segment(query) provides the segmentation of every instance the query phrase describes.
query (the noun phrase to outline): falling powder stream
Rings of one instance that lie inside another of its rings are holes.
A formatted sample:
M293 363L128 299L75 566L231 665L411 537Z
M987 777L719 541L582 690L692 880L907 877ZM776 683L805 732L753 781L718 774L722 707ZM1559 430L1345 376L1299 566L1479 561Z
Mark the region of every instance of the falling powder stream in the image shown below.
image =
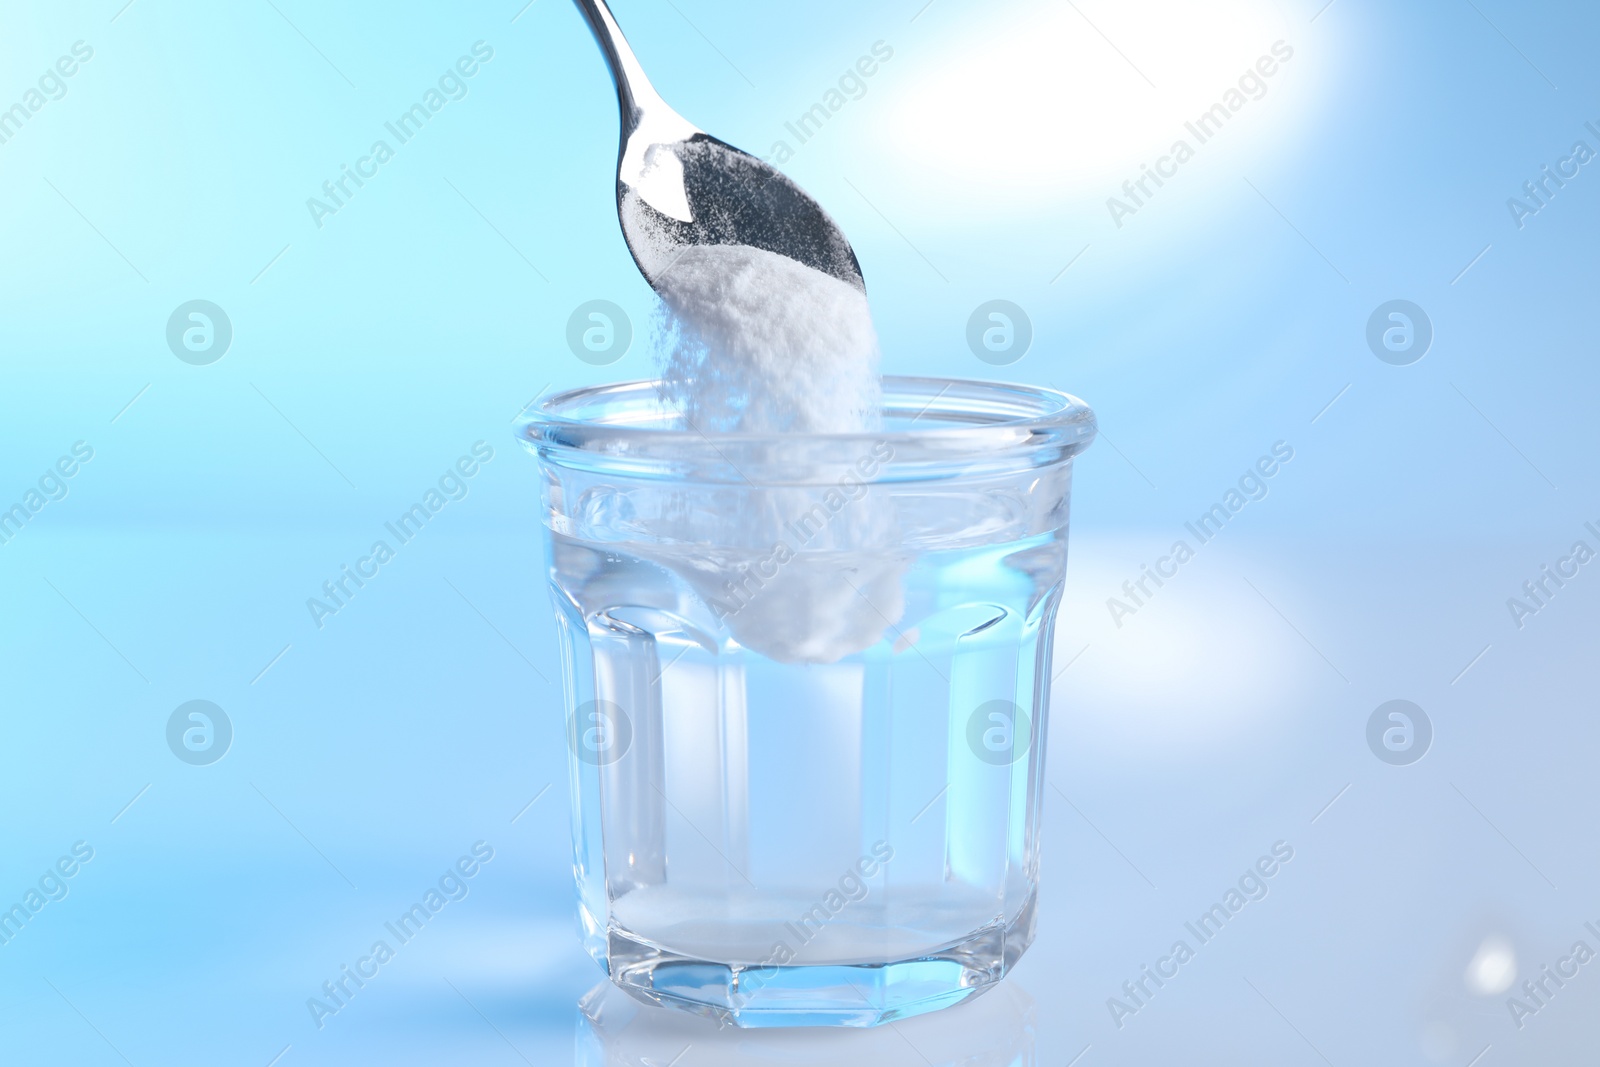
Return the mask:
M670 254L648 245L634 250L647 265L664 305L663 396L684 417L688 432L769 434L783 436L869 433L882 425L879 350L866 295L853 285L782 255L746 245L695 245ZM677 536L677 548L656 551L659 560L691 583L741 645L783 662L833 662L875 644L904 611L899 577L904 571L887 497L862 491L844 506L818 511L819 503L859 457L851 455L840 465L797 471L795 479L818 487L751 487L744 505L707 527L703 512ZM629 193L622 210L647 234L645 211ZM771 547L781 545L783 560L773 571ZM733 546L765 546L759 556ZM767 571L752 578L758 563Z
M777 253L748 246L690 246L657 282L671 320L670 343L663 377L672 398L699 429L765 433L846 433L867 430L878 423L880 399L877 340L865 294L851 285Z

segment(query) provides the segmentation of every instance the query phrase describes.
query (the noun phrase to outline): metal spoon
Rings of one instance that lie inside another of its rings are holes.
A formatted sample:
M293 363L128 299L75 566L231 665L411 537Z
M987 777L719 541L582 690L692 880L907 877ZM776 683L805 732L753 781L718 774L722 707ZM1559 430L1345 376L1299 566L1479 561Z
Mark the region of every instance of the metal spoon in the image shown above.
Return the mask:
M670 108L653 89L604 0L575 0L591 27L614 77L621 115L621 143L618 168L618 207L624 238L643 276L659 292L662 279L688 248L699 245L746 245L783 255L866 291L859 264L847 239L823 209L786 176L764 162L701 131Z

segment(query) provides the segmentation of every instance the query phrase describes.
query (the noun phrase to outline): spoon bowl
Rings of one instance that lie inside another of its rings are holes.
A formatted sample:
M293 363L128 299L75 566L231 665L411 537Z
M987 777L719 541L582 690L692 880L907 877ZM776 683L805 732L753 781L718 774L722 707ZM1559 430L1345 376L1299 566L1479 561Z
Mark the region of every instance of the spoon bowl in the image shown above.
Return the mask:
M621 137L617 182L618 211L624 238L643 276L659 292L662 278L694 246L747 246L785 256L866 292L860 265L847 239L826 212L795 183L767 163L700 130L668 106L652 86L604 0L574 0L588 22L607 61L616 86L621 117Z

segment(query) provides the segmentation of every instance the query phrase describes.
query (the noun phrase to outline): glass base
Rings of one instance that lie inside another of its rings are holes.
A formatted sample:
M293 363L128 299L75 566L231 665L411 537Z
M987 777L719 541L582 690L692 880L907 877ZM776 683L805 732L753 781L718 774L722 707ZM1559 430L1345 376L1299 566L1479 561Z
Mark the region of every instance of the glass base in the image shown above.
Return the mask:
M689 1011L724 1024L748 1029L786 1027L872 1027L949 1007L983 993L1001 981L1033 940L1036 901L1031 897L1011 922L982 928L964 940L913 958L871 963L837 964L740 965L706 960L667 951L614 926L610 932L607 954L611 979L618 987L644 1002Z

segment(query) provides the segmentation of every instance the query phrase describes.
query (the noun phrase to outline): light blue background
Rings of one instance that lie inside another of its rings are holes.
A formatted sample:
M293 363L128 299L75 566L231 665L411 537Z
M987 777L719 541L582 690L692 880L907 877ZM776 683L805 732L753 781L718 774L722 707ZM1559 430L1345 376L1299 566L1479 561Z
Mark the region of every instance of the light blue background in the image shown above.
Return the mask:
M1519 1030L1502 996L1475 996L1462 973L1486 937L1509 940L1522 981L1600 924L1595 702L1600 572L1589 566L1519 630L1505 602L1600 520L1594 319L1600 180L1589 167L1520 230L1505 202L1600 121L1596 12L1582 4L1347 0L1216 4L1209 36L1177 35L1168 5L955 0L755 5L713 0L618 0L617 13L666 97L710 132L760 153L879 39L896 55L787 167L849 233L868 276L889 372L994 377L965 346L967 316L993 297L1028 309L1035 343L1003 376L1067 388L1097 408L1106 437L1079 461L1069 596L1059 636L1040 937L1010 984L1036 1004L1031 1030L988 1008L994 1049L1031 1048L1039 1063L1568 1064L1591 1062L1600 1032L1600 965L1590 964ZM9 1063L563 1063L592 1045L574 1037L578 1000L599 978L574 935L558 666L541 572L534 463L512 443L511 420L543 390L650 374L651 297L626 255L614 219L615 102L582 19L562 1L433 4L0 3L0 108L14 103L79 39L95 54L0 150L0 507L9 506L80 439L96 455L0 553L0 903L10 903L78 840L96 855L0 954L0 1060ZM1222 47L1252 58L1282 38L1296 58L1121 229L1104 204L1245 66L1176 70ZM320 1031L304 1003L477 840L497 850L470 888ZM1296 848L1265 901L1253 904L1121 1030L1105 1004L1277 840ZM304 604L479 440L496 451L470 488L319 631ZM1118 628L1105 604L1280 439L1296 457L1160 594ZM320 230L304 204L479 39L495 57ZM582 364L563 341L572 308L599 297L629 309L638 338L615 367ZM1404 368L1378 361L1363 336L1372 310L1398 297L1426 308L1437 335L1425 359ZM1436 733L1422 762L1392 768L1366 748L1367 716L1394 697L1422 705ZM193 768L166 748L167 716L193 698L226 708L236 735L222 762ZM235 331L225 359L191 367L166 347L167 317L192 298L222 305ZM945 1043L907 1023L901 1045L858 1035L814 1053L835 1062L944 1063ZM616 1063L711 1064L717 1039L648 1021Z

